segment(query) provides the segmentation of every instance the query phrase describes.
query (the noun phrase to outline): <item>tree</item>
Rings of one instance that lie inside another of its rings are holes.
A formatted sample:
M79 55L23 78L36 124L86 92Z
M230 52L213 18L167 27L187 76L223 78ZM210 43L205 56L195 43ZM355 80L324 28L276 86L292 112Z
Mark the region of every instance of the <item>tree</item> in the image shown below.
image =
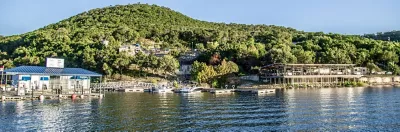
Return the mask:
M228 61L227 64L226 64L229 70L228 72L231 73L235 73L239 72L239 68L237 64L232 61Z
M192 69L191 71L192 79L200 83L208 82L209 80L217 75L216 71L215 71L213 66L208 66L204 63L195 61L193 65L192 63Z
M177 50L172 50L169 52L169 56L170 55L176 58L179 58L182 52L183 51Z
M270 63L294 63L298 60L297 59L291 52L291 48L285 45L276 45L278 46L274 47L270 50L269 51L267 55L267 58Z
M103 63L102 70L103 70L103 74L104 72L106 76L108 76L112 74L113 70L111 67L109 67L107 63Z
M203 71L207 65L206 64L201 62L195 61L192 65L191 71L192 79L194 80L198 80L198 78L197 74L199 74L199 72Z
M176 60L173 56L167 55L163 56L159 61L161 70L162 69L165 73L172 73L176 71L179 67L179 63L177 59Z
M210 59L209 62L210 65L216 65L220 63L221 59L221 57L219 53L214 53Z
M368 69L370 74L374 71L381 71L381 70L377 65L372 62L368 62L366 66Z
M296 55L297 61L297 63L306 64L313 64L315 60L315 52L309 51L305 51L302 49L292 49L292 52L295 57Z
M328 48L325 52L322 53L321 59L320 57L322 63L337 64L348 64L352 63L351 59L346 50L340 49L336 47L332 48Z
M228 62L224 59L221 63L221 64L217 66L216 70L219 75L223 75L232 73L239 72L239 68L238 68L237 64L233 63L235 62L229 61Z
M123 54L119 54L119 57L115 59L114 63L112 64L114 68L118 69L120 75L123 75L123 71L127 69L129 67L130 63L130 59L127 55Z
M214 67L210 66L207 66L203 69L205 70L200 71L196 76L198 77L196 77L198 82L201 83L208 82L209 80L217 75L216 70L215 72Z
M257 58L259 57L259 51L254 44L249 44L247 48L247 51L250 56L253 56Z
M400 67L393 62L389 62L388 65L388 70L392 71L394 75L398 75L400 72Z
M386 51L383 51L379 57L379 61L385 64L386 63L392 62L396 63L399 62L399 57L394 51L390 51L384 50Z
M152 69L153 71L153 73L156 69L160 68L160 65L158 57L153 54L151 54L147 56L147 61L146 59L147 63L147 67Z
M225 76L229 74L235 73L239 71L239 69L238 65L231 61L227 61L224 59L221 63L220 65L215 66L209 65L209 67L206 63L200 62L195 61L193 65L192 63L192 72L191 70L192 79L200 83L208 82L209 84L214 83L215 85L215 80L218 76L220 77Z
M354 61L352 61L356 64L364 66L368 63L369 55L369 51L365 49L358 49L354 58Z
M197 44L196 45L196 49L200 50L202 50L200 51L205 50L204 44L203 43L199 43Z
M5 67L3 68L10 68L14 67L13 61L12 60L2 59L4 60L0 60L0 65L3 66Z
M265 48L265 45L260 43L256 43L255 46L257 50L258 48L258 56L259 54L258 58L259 57L265 56L267 52Z
M219 45L219 43L217 42L208 42L207 44L207 48L210 49L216 49Z
M144 69L147 63L145 62L147 59L146 60L147 56L141 52L140 52L136 54L135 55L132 60L132 63L135 64L136 64L136 68L140 67L139 68L139 75L140 77L143 72L143 68Z
M87 46L88 47L85 47L83 54L83 60L82 67L88 68L91 69L95 69L95 68L97 64L94 58L94 54L95 54L93 50Z

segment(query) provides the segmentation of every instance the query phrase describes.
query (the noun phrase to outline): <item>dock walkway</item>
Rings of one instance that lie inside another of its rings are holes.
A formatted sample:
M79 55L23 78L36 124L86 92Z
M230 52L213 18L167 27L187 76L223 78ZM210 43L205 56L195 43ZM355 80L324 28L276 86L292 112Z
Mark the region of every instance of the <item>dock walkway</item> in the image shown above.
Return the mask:
M105 83L101 83L103 84L96 83L92 83L91 85L91 89L96 90L94 91L99 91L99 89L106 91L120 91L126 89L145 89L150 88L155 86L155 85L151 83L137 82L109 82Z
M2 95L0 101L10 101L27 100L39 100L41 95L33 95L35 96L29 95L18 96L14 95ZM44 97L44 99L70 99L72 98L72 94L46 94L48 95L43 95ZM92 98L100 98L104 97L104 94L94 93L92 94L77 94L76 98L77 97L82 98L87 98L85 97Z

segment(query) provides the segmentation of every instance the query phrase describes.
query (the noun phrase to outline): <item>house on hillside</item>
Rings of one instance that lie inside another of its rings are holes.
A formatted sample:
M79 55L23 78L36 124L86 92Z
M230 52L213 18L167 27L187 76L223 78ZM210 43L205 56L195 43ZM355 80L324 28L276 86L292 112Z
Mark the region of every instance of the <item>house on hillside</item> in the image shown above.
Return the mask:
M190 78L191 68L192 70L192 65L197 58L200 54L198 51L194 51L186 53L179 57L179 61L180 65L178 72L177 70L177 75L178 75L182 78L186 80Z
M136 53L141 52L142 52L142 47L141 49L140 44L126 44L128 45L123 45L119 48L118 52L119 50L119 53L123 53L124 51L127 55L134 56Z

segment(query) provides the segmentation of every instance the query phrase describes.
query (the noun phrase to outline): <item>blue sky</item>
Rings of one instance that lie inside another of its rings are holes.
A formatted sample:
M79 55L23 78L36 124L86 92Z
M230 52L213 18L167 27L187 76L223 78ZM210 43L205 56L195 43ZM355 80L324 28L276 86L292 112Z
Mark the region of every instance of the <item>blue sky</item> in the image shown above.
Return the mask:
M129 0L32 0L0 0L0 35L7 35L19 34L35 30L47 25L91 9L104 7L118 4L120 5L139 2L144 3L155 4L168 7L174 10L194 18L207 21L231 23L258 24L277 25L290 27L306 31L318 31L339 33L346 34L356 34L373 33L383 31L400 30L400 1L398 0L244 0L177 0L149 0L145 1Z

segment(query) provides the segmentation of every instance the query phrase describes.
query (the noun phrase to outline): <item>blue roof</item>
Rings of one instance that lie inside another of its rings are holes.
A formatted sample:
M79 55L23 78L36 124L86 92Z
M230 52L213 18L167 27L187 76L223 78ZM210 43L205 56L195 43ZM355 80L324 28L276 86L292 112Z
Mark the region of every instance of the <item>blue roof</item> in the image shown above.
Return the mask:
M8 75L15 75L19 74L32 75L47 75L66 76L102 76L102 75L85 69L79 68L54 68L50 67L32 66L21 66L13 68L10 69L6 69L4 72Z

